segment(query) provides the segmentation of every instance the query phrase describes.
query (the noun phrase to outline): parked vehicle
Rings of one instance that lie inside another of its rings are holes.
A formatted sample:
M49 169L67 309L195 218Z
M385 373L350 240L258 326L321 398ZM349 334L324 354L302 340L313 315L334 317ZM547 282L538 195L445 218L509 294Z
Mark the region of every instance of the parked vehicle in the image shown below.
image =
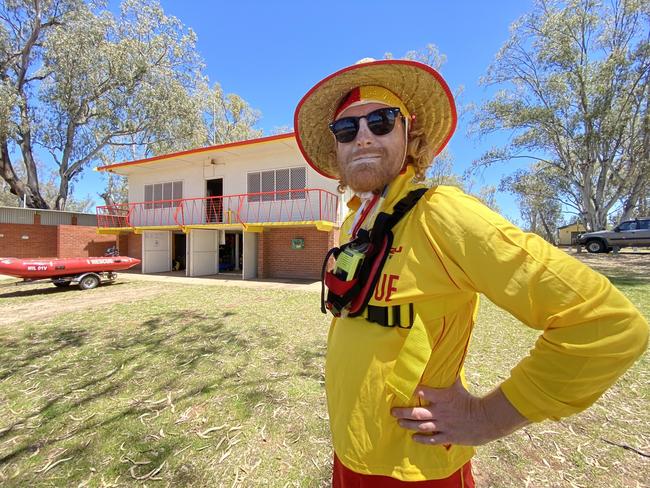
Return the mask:
M650 246L650 217L644 217L623 222L610 231L603 230L593 232L583 233L578 236L577 243L584 246L591 253L603 253L612 251L614 248L633 247L643 247Z

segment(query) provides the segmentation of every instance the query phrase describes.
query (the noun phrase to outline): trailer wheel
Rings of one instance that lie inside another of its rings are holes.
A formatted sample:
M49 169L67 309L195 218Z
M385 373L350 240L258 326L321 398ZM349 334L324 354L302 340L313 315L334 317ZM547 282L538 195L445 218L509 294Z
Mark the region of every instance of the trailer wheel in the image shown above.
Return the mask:
M71 282L66 280L52 280L52 282L56 287L61 288L66 288L70 286L71 284Z
M93 289L100 285L101 280L97 275L93 274L88 274L84 276L79 280L79 288L82 290L88 290Z

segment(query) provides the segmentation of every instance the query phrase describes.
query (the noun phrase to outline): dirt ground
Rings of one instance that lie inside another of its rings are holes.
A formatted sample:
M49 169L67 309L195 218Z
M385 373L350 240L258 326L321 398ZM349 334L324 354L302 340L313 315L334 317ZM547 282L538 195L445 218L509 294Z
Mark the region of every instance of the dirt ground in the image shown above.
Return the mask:
M0 285L0 303L2 303L2 314L0 318L0 323L7 325L24 321L30 321L37 322L59 314L83 310L101 308L109 304L135 302L161 294L164 290L156 283L148 283L144 285L134 286L129 283L118 283L103 285L95 290L91 290L93 298L89 299L89 291L82 291L74 288L64 289L59 289L48 283L14 286Z
M584 251L578 254L573 247L572 249L565 249L569 254L605 275L614 274L618 276L622 275L626 275L630 277L641 278L645 277L650 281L650 252L633 252L629 251L616 254L611 253L607 254L594 254Z
M92 300L87 299L90 293L73 288L69 289L58 289L47 283L16 286L7 286L8 281L0 282L0 303L2 303L2 314L0 322L7 325L27 320L37 321L46 319L54 314L58 314L101 307L120 302L133 302L153 297L163 292L166 288L160 283L171 284L176 281L185 284L194 283L203 285L205 280L190 278L177 278L161 275L139 275L131 277L125 277L113 285L104 285L92 291ZM576 253L575 248L567 249L566 252L598 271L609 276L650 279L650 252L622 252L618 254L593 254L586 252ZM256 282L245 282L247 286L255 286ZM257 283L258 286L269 286L268 283ZM211 284L218 284L212 280Z

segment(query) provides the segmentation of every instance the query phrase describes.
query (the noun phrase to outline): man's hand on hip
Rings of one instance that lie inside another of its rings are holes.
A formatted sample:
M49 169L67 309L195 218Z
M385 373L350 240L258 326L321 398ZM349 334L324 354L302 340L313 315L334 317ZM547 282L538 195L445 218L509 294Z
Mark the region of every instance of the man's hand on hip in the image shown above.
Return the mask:
M392 415L397 418L400 426L416 432L412 438L418 443L433 444L481 445L509 434L530 422L513 407L499 388L483 398L473 396L463 386L458 378L452 386L442 389L436 389L420 385L416 390L416 395L421 398L423 406L392 409Z

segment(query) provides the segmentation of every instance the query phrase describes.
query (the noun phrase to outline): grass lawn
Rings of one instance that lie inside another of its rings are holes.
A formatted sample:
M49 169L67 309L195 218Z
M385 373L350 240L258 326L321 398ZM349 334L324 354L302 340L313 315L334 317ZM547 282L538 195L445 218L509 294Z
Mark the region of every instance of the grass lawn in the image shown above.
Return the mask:
M329 486L331 459L323 383L323 366L329 319L318 310L318 293L128 281L90 291L58 290L46 284L0 290L0 486L276 486ZM534 425L480 449L473 465L479 486L511 487L570 486L587 487L642 486L649 479L650 421L648 411L649 367L647 354L592 408L571 419ZM466 367L471 390L482 394L507 377L510 368L532 347L536 334L484 299ZM650 280L610 266L606 274L650 318Z

